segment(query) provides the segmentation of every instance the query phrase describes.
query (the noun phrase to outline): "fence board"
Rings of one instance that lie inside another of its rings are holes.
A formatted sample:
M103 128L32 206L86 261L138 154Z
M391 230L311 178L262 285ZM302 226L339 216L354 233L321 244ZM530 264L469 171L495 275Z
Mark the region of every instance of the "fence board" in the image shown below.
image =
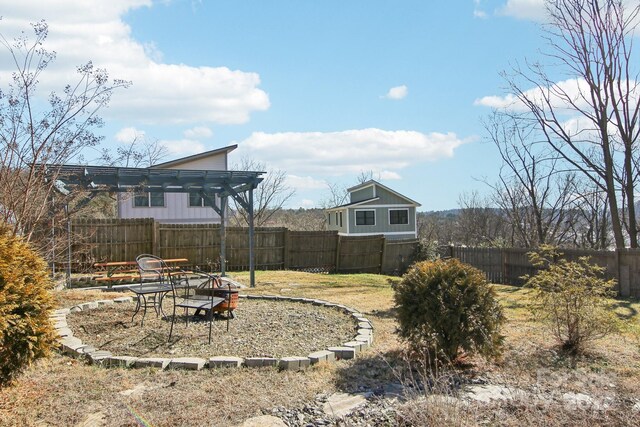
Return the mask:
M187 258L193 266L212 271L219 271L220 247L220 224L174 224L158 223L151 219L112 219L104 220L78 219L73 221L75 270L86 268L99 261L130 261L142 253L152 253L165 258ZM394 240L386 241L382 235L351 237L339 237L335 231L290 231L285 228L255 228L255 256L257 269L289 269L319 272L365 272L399 274L404 272L418 243L417 240L398 241ZM227 271L245 270L249 268L248 228L226 227Z
M456 258L483 271L490 282L520 286L524 284L523 276L536 274L537 270L529 261L527 254L531 249L507 248L481 248L455 247L451 246L439 252L444 255ZM625 249L613 251L601 251L574 249L559 249L563 257L571 261L575 261L581 257L589 257L592 263L604 267L604 278L617 280L619 294L625 297L629 296L640 297L640 249Z

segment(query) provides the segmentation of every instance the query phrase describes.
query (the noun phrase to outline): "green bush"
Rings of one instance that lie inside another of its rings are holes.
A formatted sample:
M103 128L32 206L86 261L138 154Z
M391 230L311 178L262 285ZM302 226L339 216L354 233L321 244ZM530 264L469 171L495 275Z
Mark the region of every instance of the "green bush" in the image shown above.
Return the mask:
M459 349L469 353L478 353L485 356L494 356L499 354L503 340L499 330L504 321L504 315L493 290L487 283L482 272L455 259L418 262L412 266L395 288L395 300L401 337L411 345L412 350L421 355L427 355L440 361L454 361L458 356Z
M51 282L47 275L46 263L21 239L10 235L0 229L0 386L5 385L15 378L15 376L35 360L48 354L55 338L54 332L48 316L52 306L52 298L49 292Z
M582 257L575 261L566 261L554 248L544 247L540 251L529 253L530 262L541 270L527 279L526 285L535 289L534 303L530 306L535 315L549 325L551 332L562 348L569 354L579 354L584 352L587 343L616 331L618 324L616 316L610 306L608 299L616 295L614 280L605 281L601 278L604 268L590 264L588 257Z

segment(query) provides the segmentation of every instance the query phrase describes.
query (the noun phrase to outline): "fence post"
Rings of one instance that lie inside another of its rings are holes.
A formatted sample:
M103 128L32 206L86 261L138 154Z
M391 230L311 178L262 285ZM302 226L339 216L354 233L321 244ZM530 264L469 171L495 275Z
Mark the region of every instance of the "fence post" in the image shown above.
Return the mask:
M162 256L159 252L159 242L160 238L159 233L159 224L157 221L153 220L151 223L151 249L152 249L151 253L157 256Z
M289 230L288 228L284 228L283 235L283 268L284 270L288 270L290 265L289 255L290 241L290 235Z

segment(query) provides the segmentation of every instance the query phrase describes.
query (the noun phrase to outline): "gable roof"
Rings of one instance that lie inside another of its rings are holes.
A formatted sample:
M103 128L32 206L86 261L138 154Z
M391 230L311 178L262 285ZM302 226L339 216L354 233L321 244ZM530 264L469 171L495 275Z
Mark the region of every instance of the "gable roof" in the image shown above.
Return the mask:
M366 188L370 186L376 186L381 188L397 196L406 200L411 204L413 204L417 207L421 206L421 204L415 201L380 183L374 180L370 180L347 189L349 193L360 190Z
M230 152L237 148L237 144L232 145L213 150L208 151L185 157L153 165L150 167L151 169L160 168L168 168L177 166L193 161L198 160L217 155L224 153L228 154Z

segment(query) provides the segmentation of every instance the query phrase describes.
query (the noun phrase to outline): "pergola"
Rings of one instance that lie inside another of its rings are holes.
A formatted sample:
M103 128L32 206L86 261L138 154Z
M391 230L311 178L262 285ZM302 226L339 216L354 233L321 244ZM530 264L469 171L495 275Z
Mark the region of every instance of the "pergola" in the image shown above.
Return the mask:
M231 197L249 213L249 254L250 286L255 287L254 221L253 202L253 192L262 180L264 172L173 169L133 168L70 165L49 165L47 168L49 179L55 179L56 188L60 191L77 189L90 192L92 194L100 192L148 192L171 193L197 193L206 200L221 218L220 237L221 235L220 262L221 274L225 275L226 247L226 230L225 226L228 198Z

